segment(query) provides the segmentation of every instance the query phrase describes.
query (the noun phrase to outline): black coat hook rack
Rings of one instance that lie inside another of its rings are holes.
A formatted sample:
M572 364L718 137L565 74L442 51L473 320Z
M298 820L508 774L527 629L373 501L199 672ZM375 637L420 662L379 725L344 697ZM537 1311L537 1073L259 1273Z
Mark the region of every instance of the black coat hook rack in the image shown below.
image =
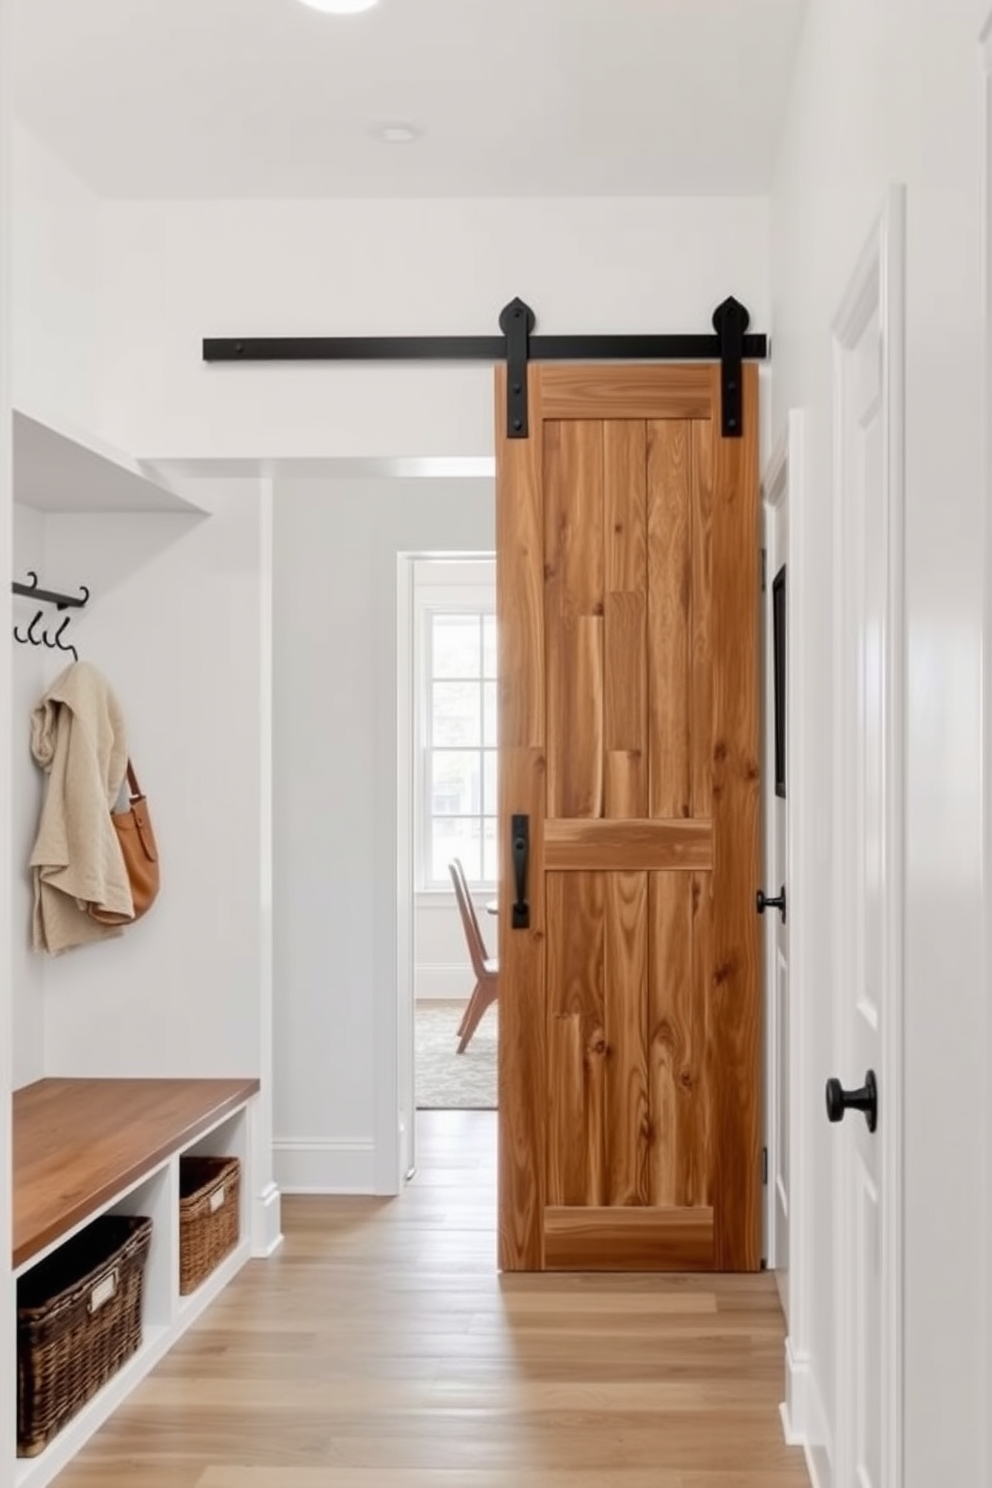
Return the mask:
M91 595L86 585L80 585L80 595L71 595L40 588L37 572L28 570L29 583L12 582L12 591L14 595L33 599L43 604L53 604L59 611L84 607ZM44 645L51 649L58 649L70 654L78 662L78 651L72 643L65 644L62 638L72 616L66 615L52 639L48 638L47 627L40 636L35 633L44 611L39 609L28 627L26 634L22 635L16 625L13 631L14 638L19 644Z
M13 582L11 591L16 595L33 598L42 602L55 604L58 609L84 607L90 596L90 590L84 585L80 585L81 594L76 596L68 595L39 588L37 574L29 569L28 574L32 582L28 584Z

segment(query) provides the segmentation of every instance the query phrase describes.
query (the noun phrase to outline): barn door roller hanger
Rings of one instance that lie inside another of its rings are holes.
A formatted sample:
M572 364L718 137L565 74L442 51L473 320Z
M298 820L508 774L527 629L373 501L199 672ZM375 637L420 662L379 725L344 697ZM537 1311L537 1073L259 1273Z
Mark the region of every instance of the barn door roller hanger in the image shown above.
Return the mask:
M749 312L738 300L728 296L712 314L714 334L534 336L535 313L523 300L515 299L503 308L498 321L503 336L434 336L207 338L202 342L204 362L315 361L376 360L380 361L475 360L507 362L507 437L528 437L527 367L530 361L721 361L721 426L724 437L741 437L743 430L742 364L745 359L764 360L769 353L765 334L748 334Z

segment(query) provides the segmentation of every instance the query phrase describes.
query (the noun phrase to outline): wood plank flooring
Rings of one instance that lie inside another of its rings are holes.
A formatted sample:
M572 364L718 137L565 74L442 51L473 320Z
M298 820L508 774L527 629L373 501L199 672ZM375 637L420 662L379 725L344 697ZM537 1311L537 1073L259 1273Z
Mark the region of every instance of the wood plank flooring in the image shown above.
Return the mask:
M801 1452L783 1446L778 1407L782 1394L783 1325L772 1276L498 1276L495 1269L495 1112L418 1114L419 1173L397 1200L286 1197L283 1208L285 1243L269 1262L252 1262L60 1476L57 1488L471 1488L808 1488Z

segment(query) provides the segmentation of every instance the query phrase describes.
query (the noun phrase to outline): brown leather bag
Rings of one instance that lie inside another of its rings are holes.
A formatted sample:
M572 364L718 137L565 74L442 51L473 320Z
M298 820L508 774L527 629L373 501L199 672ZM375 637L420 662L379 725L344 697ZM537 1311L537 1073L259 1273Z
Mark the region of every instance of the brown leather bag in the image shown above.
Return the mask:
M91 904L87 907L90 917L102 924L117 925L129 924L143 916L151 906L159 892L160 876L158 852L146 798L141 792L132 763L128 759L127 773L130 795L129 810L111 814L111 819L118 837L131 888L134 907L133 917L105 910Z

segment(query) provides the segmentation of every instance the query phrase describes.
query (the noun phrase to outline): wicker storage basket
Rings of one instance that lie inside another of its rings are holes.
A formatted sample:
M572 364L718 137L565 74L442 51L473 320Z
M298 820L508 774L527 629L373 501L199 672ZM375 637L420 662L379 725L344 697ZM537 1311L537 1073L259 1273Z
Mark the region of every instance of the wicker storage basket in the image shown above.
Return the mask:
M188 1156L180 1158L180 1295L186 1295L195 1290L216 1266L236 1245L239 1237L240 1185L240 1163L237 1157Z
M17 1355L18 1361L17 1456L36 1457L59 1431L140 1346L143 1277L152 1228L151 1218L107 1215L98 1218L17 1280Z

